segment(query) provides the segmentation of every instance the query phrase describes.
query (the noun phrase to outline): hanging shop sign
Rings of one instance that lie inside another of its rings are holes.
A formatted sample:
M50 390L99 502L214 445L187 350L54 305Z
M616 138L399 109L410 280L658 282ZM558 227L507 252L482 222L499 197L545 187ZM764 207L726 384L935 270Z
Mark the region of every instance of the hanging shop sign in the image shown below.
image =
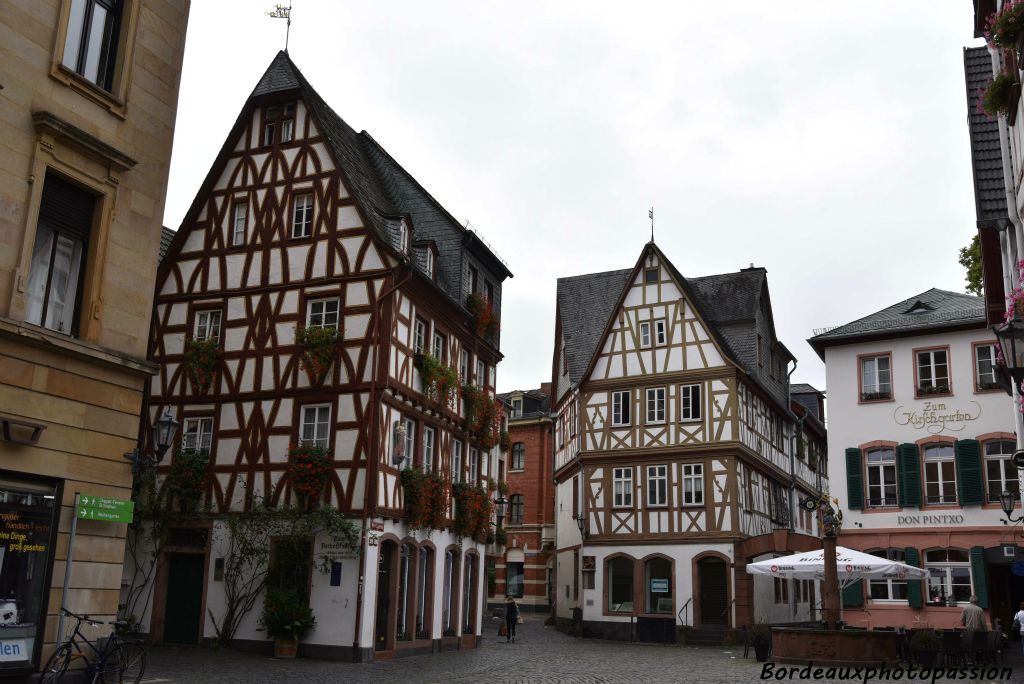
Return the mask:
M978 419L981 414L981 407L979 403L974 401L968 402L973 406L959 407L941 402L926 400L922 406L898 406L894 412L894 422L900 426L909 426L916 429L923 430L931 434L939 434L943 432L961 432L968 423Z
M129 523L133 522L134 502L129 500L123 500L110 498L80 495L76 516L81 520L95 520L109 522Z

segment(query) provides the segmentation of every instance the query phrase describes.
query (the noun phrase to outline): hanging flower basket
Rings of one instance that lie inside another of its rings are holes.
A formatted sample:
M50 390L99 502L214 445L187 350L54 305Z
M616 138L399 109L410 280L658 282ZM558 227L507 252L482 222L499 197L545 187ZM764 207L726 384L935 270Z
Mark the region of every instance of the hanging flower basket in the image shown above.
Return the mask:
M322 385L330 368L336 353L338 338L338 332L336 328L328 327L297 327L295 331L295 342L302 349L301 365L306 372L312 385L317 386Z
M1016 103L1015 93L1019 97L1019 85L1015 77L1001 72L990 82L982 96L981 102L982 108L989 116L1008 115L1011 109Z
M1001 10L990 15L986 23L985 37L989 43L1004 48L1016 48L1018 42L1024 35L1024 3L1020 0L1006 0Z
M422 390L425 395L449 408L453 407L456 391L459 385L459 379L457 371L432 355L425 353L418 353L415 358L416 366L420 371Z
M455 506L454 528L457 534L464 537L469 537L483 544L487 539L490 525L491 503L489 494L483 487L470 485L469 483L455 483L453 487Z
M435 472L426 474L418 468L409 467L402 470L400 476L403 487L405 511L410 529L443 529L447 511L448 485L442 476Z
M333 466L330 456L325 448L304 444L289 447L287 472L287 476L296 495L300 507L308 510L317 507L330 479Z
M466 431L470 433L470 441L476 447L483 450L489 450L499 443L501 432L503 413L502 404L472 385L463 386L463 397L466 408Z
M191 449L184 449L174 455L167 479L168 502L174 499L178 501L179 510L184 513L191 513L195 511L205 489L207 478L209 458L207 453Z
M188 377L193 391L196 395L203 396L209 391L220 363L220 355L219 342L217 338L186 340L184 351L185 364Z
M473 317L476 334L489 342L493 342L499 327L499 320L493 309L492 302L479 293L473 293L467 297L466 308Z

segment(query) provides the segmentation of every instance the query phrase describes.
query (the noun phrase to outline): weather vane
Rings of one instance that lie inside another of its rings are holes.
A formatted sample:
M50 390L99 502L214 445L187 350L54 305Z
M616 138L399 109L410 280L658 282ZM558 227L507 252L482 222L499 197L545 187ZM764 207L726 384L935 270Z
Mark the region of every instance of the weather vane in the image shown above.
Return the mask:
M651 223L651 242L654 242L654 210L653 205L649 211L649 216Z
M290 34L290 26L291 20L290 16L292 7L291 6L291 0L289 0L289 4L286 8L283 4L277 4L275 10L265 13L272 18L285 18L287 21L285 53L287 53Z

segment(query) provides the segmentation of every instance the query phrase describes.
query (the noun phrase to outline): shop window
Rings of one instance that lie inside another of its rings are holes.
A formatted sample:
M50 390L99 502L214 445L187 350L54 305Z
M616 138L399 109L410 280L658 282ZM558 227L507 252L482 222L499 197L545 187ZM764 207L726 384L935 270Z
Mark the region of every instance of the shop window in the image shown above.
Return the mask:
M431 621L429 613L433 587L433 561L431 548L420 548L418 552L417 593L415 624L416 639L425 639L430 638Z
M510 470L523 470L525 466L525 446L523 442L518 442L512 445L512 452Z
M606 564L605 580L607 585L608 604L607 608L609 612L633 613L633 591L634 563L632 559L620 556L609 560Z
M400 641L411 640L411 635L408 622L409 616L408 612L411 572L414 561L414 553L410 544L403 544L400 549L398 573L397 600L396 639Z
M524 497L520 494L515 494L511 496L510 504L509 523L511 525L519 525L523 524L524 518Z
M904 601L908 598L907 581L896 580L889 578L885 579L869 579L870 599L877 601ZM903 549L891 548L868 551L867 553L888 560L905 563L905 553Z
M453 619L455 606L455 590L457 586L457 557L455 551L447 550L445 554L442 593L442 631L444 635L455 635L455 623Z
M652 614L673 614L672 585L672 563L667 559L658 557L650 559L644 563L645 573L644 579L645 593L645 612Z
M506 593L511 596L518 598L522 598L524 591L524 562L509 562L506 566Z
M123 4L118 0L71 0L71 4L62 61L64 66L107 91L113 90Z
M925 568L928 573L928 600L930 604L941 605L950 602L967 602L972 594L972 579L969 552L961 549L938 549L925 552Z
M888 447L883 448L870 449L866 452L868 483L868 507L898 506L895 449Z
M476 556L472 554L465 555L464 568L462 602L463 613L462 628L463 635L475 634L474 617L476 613L476 598L475 593L476 583L475 579L476 569Z
M925 444L924 451L925 481L926 500L927 504L955 504L957 500L954 448L952 444L947 443Z
M278 538L272 541L270 561L267 574L267 586L271 588L297 592L303 601L308 602L311 576L313 554L311 540L305 539Z
M790 581L788 578L780 578L776 577L773 584L774 604L788 604L789 585Z
M1009 491L1019 497L1020 493L1019 489L1018 470L1011 460L1012 455L1015 450L1015 443L1010 441L985 442L984 448L988 501L992 503L998 503L1000 494L1004 491Z

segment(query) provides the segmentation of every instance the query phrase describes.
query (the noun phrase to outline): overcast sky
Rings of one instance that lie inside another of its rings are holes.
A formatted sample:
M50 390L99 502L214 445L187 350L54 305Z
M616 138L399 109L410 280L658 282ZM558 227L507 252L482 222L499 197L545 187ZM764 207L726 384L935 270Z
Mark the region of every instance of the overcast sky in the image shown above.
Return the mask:
M657 243L686 277L735 271L752 263L766 267L778 335L800 360L793 380L824 388L824 366L805 341L816 328L843 324L933 287L962 291L965 283L956 253L974 234L975 218L968 138L962 47L973 44L971 0L820 2L508 2L295 0L289 54L324 99L356 130L367 130L455 216L472 223L508 264L515 277L504 284L499 390L529 389L550 378L557 277L632 267L649 236L648 206L655 206ZM176 230L247 97L284 41L285 21L266 17L274 2L202 0L192 3L180 96L165 223Z

